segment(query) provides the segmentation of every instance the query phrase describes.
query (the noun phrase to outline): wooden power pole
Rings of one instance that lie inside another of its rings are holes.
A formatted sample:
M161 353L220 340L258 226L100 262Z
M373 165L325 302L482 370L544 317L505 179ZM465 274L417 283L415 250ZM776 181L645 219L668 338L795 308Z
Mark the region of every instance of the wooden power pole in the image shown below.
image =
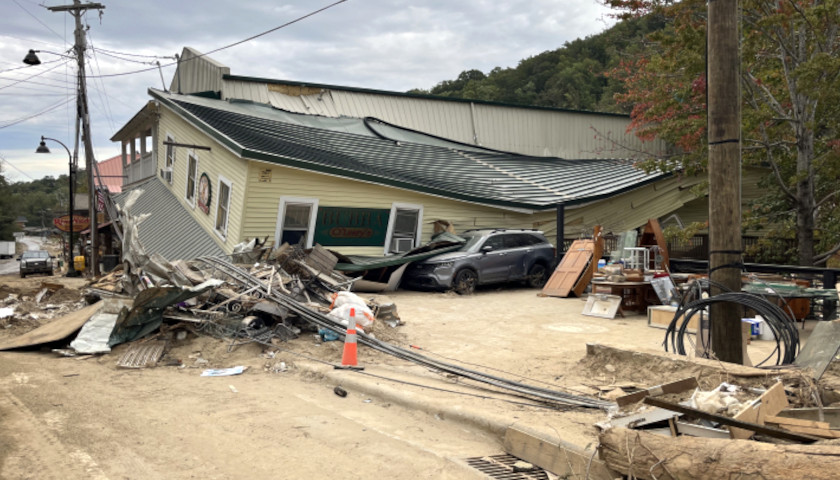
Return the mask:
M710 280L732 291L741 291L741 205L740 190L741 182L740 137L741 106L740 89L740 61L738 35L738 0L709 0L708 5L707 44L708 103L709 181L709 231L710 247L709 254ZM712 304L710 312L712 349L719 360L739 364L743 362L741 317L738 305L731 303ZM713 286L710 292L713 296L722 292Z
M97 205L97 194L94 158L87 96L85 63L86 35L82 23L81 18L85 11L92 9L102 10L106 7L99 3L90 3L82 4L80 0L74 0L72 5L47 7L49 11L58 12L68 11L75 19L75 42L74 46L78 67L77 115L82 124L82 138L85 150L85 157L89 188L89 207L91 242L90 269L91 275L95 277L99 274L99 265L98 253L99 241L96 209Z

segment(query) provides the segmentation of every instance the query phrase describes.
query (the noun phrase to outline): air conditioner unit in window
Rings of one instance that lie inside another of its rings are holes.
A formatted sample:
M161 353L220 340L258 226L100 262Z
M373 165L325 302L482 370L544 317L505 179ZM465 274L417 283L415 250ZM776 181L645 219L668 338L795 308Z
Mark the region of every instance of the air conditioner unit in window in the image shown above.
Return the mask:
M172 169L170 168L160 169L160 174L163 179L167 182L170 183L172 182Z
M412 249L414 245L414 238L392 238L390 247L389 251L392 253L403 253L408 251Z

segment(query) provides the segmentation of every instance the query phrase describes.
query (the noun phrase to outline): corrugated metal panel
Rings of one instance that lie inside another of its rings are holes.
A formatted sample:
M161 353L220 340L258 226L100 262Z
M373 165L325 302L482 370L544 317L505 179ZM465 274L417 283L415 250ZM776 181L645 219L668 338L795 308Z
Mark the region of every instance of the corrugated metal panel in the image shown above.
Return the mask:
M171 91L185 94L210 91L219 92L223 89L223 75L230 75L230 68L189 47L184 47L177 68L169 89Z
M131 215L151 214L138 227L139 238L148 253L157 253L168 260L189 259L207 255L216 256L224 255L224 252L209 235L183 207L167 186L156 177L135 187L144 190L131 210ZM129 192L124 192L115 197L115 201L123 208Z
M558 111L440 100L394 95L381 95L351 91L316 89L316 93L294 94L299 92L273 84L236 80L225 80L225 98L247 99L262 103L269 103L277 108L292 112L331 117L349 116L358 118L373 117L408 128L465 143L528 155L575 159L588 158L633 158L640 151L665 148L661 142L643 144L636 136L626 131L629 121L628 117L582 112Z

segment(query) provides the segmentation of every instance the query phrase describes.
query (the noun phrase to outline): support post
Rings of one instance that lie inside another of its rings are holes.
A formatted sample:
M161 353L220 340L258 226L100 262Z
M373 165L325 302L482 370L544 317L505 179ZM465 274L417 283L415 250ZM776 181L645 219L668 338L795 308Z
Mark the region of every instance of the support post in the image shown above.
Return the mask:
M565 253L565 230L564 226L565 220L564 204L561 203L556 206L556 246L555 250L556 262L558 265Z
M92 3L82 4L80 0L74 0L72 5L67 5L47 7L50 11L57 12L67 11L75 18L75 42L74 47L78 65L78 88L77 111L82 123L82 138L85 149L85 156L89 187L89 208L91 239L90 271L92 276L97 276L99 272L98 263L98 230L96 212L97 199L96 176L94 170L94 159L88 107L84 53L86 49L86 35L82 23L81 18L85 11L91 9L103 10L105 6L98 3Z
M710 249L709 254L710 280L733 291L741 291L741 213L740 184L741 176L740 153L740 71L738 33L738 2L734 0L713 0L708 3L707 51L708 87L707 99L708 107L709 229ZM712 349L719 360L737 364L743 363L741 317L737 304L719 303L711 306L710 312ZM711 291L712 296L723 292L714 286Z

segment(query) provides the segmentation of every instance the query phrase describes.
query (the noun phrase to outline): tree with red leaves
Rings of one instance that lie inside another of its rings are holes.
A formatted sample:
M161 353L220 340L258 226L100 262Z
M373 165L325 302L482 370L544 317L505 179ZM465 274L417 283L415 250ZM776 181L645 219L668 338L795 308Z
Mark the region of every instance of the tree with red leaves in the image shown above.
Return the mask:
M768 228L770 233L762 245L769 246L773 237L795 236L798 244L795 260L802 265L824 264L840 247L840 140L840 0L741 0L742 151L743 165L765 165L772 173L764 185L767 194L745 215L747 226ZM669 152L654 152L643 165L647 169L680 170L689 174L705 171L708 154L706 135L706 2L699 0L604 0L622 18L656 14L666 20L666 28L648 36L644 54L625 61L612 75L625 80L626 92L615 97L619 102L632 107L630 128L642 139L662 138L670 147Z

